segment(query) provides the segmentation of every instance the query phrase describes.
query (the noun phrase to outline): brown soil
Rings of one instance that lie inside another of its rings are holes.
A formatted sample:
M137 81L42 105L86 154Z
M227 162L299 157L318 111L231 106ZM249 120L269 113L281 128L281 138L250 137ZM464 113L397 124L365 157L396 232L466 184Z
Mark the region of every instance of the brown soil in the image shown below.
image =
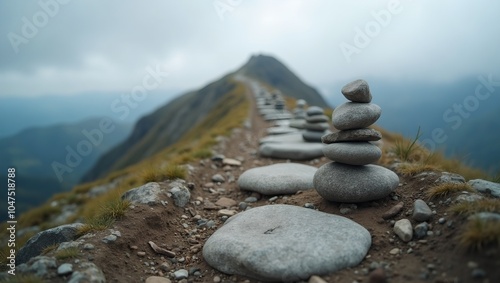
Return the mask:
M115 223L114 228L123 234L115 243L103 244L100 239L108 235L110 231L101 231L86 241L95 244L95 250L83 251L82 260L91 260L103 270L108 282L144 282L147 277L160 274L166 275L170 272L161 271L160 264L168 261L172 270L199 268L201 276L190 275L186 282L213 282L214 276L219 276L223 282L257 282L251 279L235 275L226 275L210 267L203 259L201 250L204 242L223 222L217 214L217 209L211 209L203 203L195 205L197 197L215 203L222 195L240 202L249 196L261 196L240 190L235 182L215 185L214 189L223 188L226 192L212 193L205 185L215 173L225 174L222 167L215 167L213 161L205 160L199 163L191 164L195 169L186 181L195 185L192 191L192 202L184 208L175 207L172 200L166 207L160 205L155 207L139 206L128 210L124 218ZM394 220L406 217L405 213L411 209L414 200L418 198L426 199L424 193L440 174L423 179L400 176L400 185L394 195L375 202L358 204L358 208L345 216L364 226L372 234L373 244L366 258L357 267L348 269L321 277L328 282L369 282L368 269L373 262L386 262L388 282L500 282L500 263L498 251L494 250L477 253L470 253L457 246L456 236L462 227L463 219L450 215L444 216L449 206L436 204L437 214L431 220L433 233L440 231L442 235L426 237L424 241L414 241L413 252L408 254L409 244L401 241L392 231L391 223L380 218L382 214L400 201L404 202L404 209ZM236 131L225 141L216 146L216 151L230 158L242 157L244 161L241 167L235 167L229 172L237 179L241 173L249 168L287 161L257 157L258 139L263 136L268 125L257 113L255 107L252 107L251 119L252 127ZM323 200L313 189L286 197L280 197L275 203L303 206L307 203L312 203L319 211L340 215L340 204ZM156 254L148 244L149 240L176 253L177 263L172 263L164 256ZM472 269L467 264L471 261L476 262L486 273L488 277L481 279L472 279L471 274ZM216 227L209 229L205 228L197 229L195 215L215 221ZM441 216L454 222L451 228L436 222ZM269 196L262 196L252 207L269 204ZM302 163L318 166L329 162L324 158ZM393 256L388 252L395 248L401 249L402 253ZM426 280L421 279L422 273L428 273L430 277ZM147 254L141 257L136 254L141 250ZM428 264L433 264L434 268L429 269Z

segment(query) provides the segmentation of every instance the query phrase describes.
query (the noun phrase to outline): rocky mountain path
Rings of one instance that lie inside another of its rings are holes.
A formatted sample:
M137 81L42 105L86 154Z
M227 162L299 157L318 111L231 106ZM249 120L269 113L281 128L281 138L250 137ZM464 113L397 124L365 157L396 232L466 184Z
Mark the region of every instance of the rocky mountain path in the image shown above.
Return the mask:
M189 165L189 174L186 182L191 194L189 203L182 208L175 205L171 198L164 196L165 205L133 205L122 219L115 223L112 230L101 231L87 235L78 240L83 248L76 259L66 260L76 266L84 262L91 262L101 269L108 282L260 282L240 275L228 275L220 272L208 265L203 258L202 249L205 242L231 216L252 207L258 207L271 204L283 204L305 207L332 214L347 217L367 229L372 237L372 245L364 260L357 266L324 276L311 278L309 282L498 282L500 275L498 250L479 254L469 253L459 248L454 240L464 220L447 212L449 204L444 201L428 202L433 214L423 238L404 242L392 231L395 221L404 218L411 219L415 199L426 199L425 189L431 187L444 174L438 173L421 174L417 177L400 177L399 187L388 197L380 200L355 205L330 202L320 197L315 190L300 191L294 195L267 196L240 190L236 182L241 174L249 169L288 161L258 157L259 139L266 135L266 130L271 124L265 121L258 113L250 85L246 90L251 103L251 109L248 121L243 128L235 129L229 137L221 137L213 150L220 155L215 158L202 160ZM330 161L323 157L309 161L294 162L318 167ZM397 213L384 219L383 215L398 205L402 206ZM53 282L67 282L71 275L54 277ZM159 187L168 188L168 182L163 182Z

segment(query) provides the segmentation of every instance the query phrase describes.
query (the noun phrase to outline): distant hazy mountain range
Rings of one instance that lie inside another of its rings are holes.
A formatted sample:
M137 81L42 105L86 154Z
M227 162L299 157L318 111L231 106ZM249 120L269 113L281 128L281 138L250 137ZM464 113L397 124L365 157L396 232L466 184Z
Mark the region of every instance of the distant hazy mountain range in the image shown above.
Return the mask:
M99 156L124 139L130 132L131 124L116 123L108 118L95 118L72 124L60 124L51 126L28 128L15 135L0 140L0 164L1 172L7 172L7 168L12 167L16 169L17 198L16 207L19 213L30 207L38 205L55 193L70 189L95 162Z
M78 123L86 119L93 117L107 116L121 123L134 123L142 116L153 111L163 105L175 95L179 91L151 91L145 100L136 103L133 100L130 105L126 99L126 92L93 92L71 95L48 95L32 97L0 97L0 138L2 138L16 134L29 127L49 126L60 123Z
M383 112L378 124L387 130L400 133L408 137L414 137L420 125L423 134L420 140L425 144L445 151L447 156L460 158L464 163L481 168L491 173L498 173L500 169L500 84L495 85L495 79L485 74L475 77L470 77L448 83L436 83L408 81L386 81L374 78L363 78L369 82L373 97L373 102L382 106ZM338 105L346 101L340 92L342 85L328 87L330 93L328 99L332 105Z

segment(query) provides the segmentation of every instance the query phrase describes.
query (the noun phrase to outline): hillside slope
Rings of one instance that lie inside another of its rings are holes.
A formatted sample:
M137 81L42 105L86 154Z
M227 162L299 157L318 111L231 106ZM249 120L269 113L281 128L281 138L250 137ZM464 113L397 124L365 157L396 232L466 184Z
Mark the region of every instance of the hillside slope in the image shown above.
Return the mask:
M111 172L125 168L157 153L164 148L176 142L186 133L206 116L217 104L223 95L231 91L236 86L231 80L238 74L257 79L291 97L304 99L311 105L327 106L326 102L318 92L304 83L278 60L269 56L259 55L251 57L247 63L238 70L223 77L199 90L186 93L176 98L153 113L140 119L136 125L130 137L125 141L101 157L94 167L82 178L82 182L88 182L105 176Z
M0 139L0 167L5 173L8 167L16 167L17 175L19 200L17 210L22 213L27 208L41 204L54 193L70 189L94 163L100 155L113 147L127 136L130 130L130 126L116 123L112 134L104 135L101 143L93 147L90 153L82 157L77 166L71 168L72 172L61 173L61 180L57 177L52 166L54 161L64 165L68 154L68 147L77 152L77 143L89 139L83 134L84 130L91 131L99 128L100 119L96 118L73 124L63 124L46 127L36 127L27 129L11 137Z

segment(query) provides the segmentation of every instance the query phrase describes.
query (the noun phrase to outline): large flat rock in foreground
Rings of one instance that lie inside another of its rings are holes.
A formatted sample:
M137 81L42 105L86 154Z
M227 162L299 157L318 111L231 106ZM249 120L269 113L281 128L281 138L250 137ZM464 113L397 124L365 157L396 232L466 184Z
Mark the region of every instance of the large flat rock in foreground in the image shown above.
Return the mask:
M318 158L323 156L323 149L324 145L321 143L309 143L305 142L303 143L266 143L262 144L259 148L259 152L260 156L264 157L268 157L281 159L300 160L308 160Z
M287 205L269 205L248 210L232 217L208 239L203 248L203 255L206 261L213 267L227 274L237 274L250 277L264 281L293 281L306 280L312 275L321 275L331 273L349 267L356 266L362 261L371 245L371 235L365 228L347 218L300 207Z
M272 165L254 168L247 170L239 177L238 182L239 187L244 190L253 191L266 195L293 194L300 190L307 190L313 188L313 180L314 174L317 170L317 167L294 163L280 163Z

